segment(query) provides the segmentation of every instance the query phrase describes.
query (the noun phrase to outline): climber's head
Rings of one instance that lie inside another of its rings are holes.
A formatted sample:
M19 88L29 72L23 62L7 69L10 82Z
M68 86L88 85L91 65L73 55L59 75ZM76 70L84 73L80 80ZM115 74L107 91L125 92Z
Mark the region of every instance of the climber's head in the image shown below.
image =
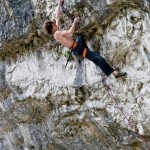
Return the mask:
M58 31L56 30L58 29L56 24L53 22L49 20L48 20L44 23L43 27L44 33L47 34L51 34L51 35L56 32L54 31Z

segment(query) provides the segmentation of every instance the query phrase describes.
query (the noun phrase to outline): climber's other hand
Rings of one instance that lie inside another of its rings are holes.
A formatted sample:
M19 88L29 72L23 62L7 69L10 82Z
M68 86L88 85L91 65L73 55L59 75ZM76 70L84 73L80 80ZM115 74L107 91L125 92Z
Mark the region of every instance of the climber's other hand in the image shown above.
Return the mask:
M74 23L78 23L80 21L80 17L79 16L75 18L74 19Z
M61 6L61 5L63 1L64 0L58 0L58 5Z

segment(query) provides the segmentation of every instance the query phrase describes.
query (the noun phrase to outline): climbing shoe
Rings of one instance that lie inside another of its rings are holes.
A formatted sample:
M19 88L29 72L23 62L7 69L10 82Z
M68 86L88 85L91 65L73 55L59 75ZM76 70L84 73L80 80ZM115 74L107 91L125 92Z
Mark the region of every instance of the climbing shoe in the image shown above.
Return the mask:
M115 78L119 78L119 77L127 75L127 73L125 72L117 72L117 75L116 73Z

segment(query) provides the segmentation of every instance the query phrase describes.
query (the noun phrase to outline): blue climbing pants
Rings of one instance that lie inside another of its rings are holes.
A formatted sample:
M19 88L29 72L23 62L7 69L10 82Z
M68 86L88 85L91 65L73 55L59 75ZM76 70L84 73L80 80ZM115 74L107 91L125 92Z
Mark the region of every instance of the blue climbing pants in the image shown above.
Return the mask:
M86 54L85 58L89 59L91 61L101 68L101 69L108 77L114 70L105 60L101 55L97 53L90 50L87 45L84 39L83 35L79 34L81 35L78 35L75 41L76 43L77 41L77 46L72 49L73 53L74 54L78 56L83 56L84 51L86 48Z

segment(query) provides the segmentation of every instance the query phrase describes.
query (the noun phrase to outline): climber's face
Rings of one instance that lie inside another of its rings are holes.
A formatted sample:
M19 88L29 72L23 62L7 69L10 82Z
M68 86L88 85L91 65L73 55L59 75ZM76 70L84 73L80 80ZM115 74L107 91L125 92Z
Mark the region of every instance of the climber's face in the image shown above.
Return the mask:
M57 29L58 29L56 24L55 23L51 24L53 25L53 29L52 27L53 31L57 31Z

